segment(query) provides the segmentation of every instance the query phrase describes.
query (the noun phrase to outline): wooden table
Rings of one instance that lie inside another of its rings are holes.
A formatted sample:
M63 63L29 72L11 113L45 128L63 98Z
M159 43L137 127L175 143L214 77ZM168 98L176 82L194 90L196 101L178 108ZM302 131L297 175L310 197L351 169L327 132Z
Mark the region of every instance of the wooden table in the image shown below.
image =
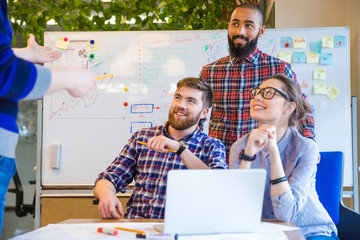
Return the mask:
M100 223L119 222L157 222L161 223L165 221L162 219L69 219L58 223L64 224L83 223ZM306 240L305 238L299 230L295 230L291 231L284 231L284 232L287 236L289 240ZM291 223L281 222L274 220L262 220L262 221L266 222L279 224L289 226L295 226Z

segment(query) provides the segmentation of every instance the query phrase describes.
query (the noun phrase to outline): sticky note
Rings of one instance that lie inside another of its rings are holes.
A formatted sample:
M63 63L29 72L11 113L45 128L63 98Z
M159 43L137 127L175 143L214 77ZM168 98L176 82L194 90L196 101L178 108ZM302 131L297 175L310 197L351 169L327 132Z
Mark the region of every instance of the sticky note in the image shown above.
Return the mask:
M334 36L334 44L335 48L346 47L346 36L345 36L338 35Z
M334 41L332 37L322 37L322 47L325 48L334 48Z
M56 44L56 48L63 49L63 50L67 50L68 47L70 43L70 40L66 37L60 37L59 36L58 41Z
M323 42L311 42L310 45L310 51L313 52L320 54L321 53L322 43Z
M87 41L88 52L91 52L99 49L98 41L96 39L92 39L92 40Z
M294 44L294 48L306 48L306 42L304 37L296 37L293 42Z
M335 86L332 85L331 84L327 90L327 94L326 95L332 100L334 100L339 94Z
M101 60L98 54L94 52L90 54L89 55L88 60L91 67L93 67L102 62L101 61Z
M318 64L319 62L319 54L312 52L306 52L306 60L308 64Z
M293 52L293 63L306 63L306 56L305 52Z
M291 63L291 54L290 52L282 51L280 53L279 51L279 56L278 58L286 62Z
M293 48L293 39L290 37L281 37L280 42L280 47L283 48Z
M325 65L332 65L333 63L333 54L331 53L322 53L320 56L320 64Z
M314 68L313 73L313 79L321 80L325 80L326 78L326 70L321 68Z
M315 94L319 94L326 95L327 93L326 85L322 83L314 83L313 87L314 93Z

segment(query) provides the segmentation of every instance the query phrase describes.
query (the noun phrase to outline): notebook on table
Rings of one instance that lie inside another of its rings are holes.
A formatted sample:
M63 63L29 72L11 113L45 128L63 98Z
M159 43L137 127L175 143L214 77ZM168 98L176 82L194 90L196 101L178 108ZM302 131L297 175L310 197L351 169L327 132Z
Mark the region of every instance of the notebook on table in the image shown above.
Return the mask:
M247 170L235 169L229 170L171 170L168 175L166 195L164 227L163 233L176 233L180 235L199 234L234 233L255 232L260 224L265 184L266 173L264 169L251 169Z

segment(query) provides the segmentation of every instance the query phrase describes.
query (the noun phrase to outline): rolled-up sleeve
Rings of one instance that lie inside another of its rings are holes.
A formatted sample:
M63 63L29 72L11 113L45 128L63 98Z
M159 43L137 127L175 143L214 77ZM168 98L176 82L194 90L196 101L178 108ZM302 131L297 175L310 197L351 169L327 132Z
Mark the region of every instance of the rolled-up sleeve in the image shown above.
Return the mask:
M122 150L118 157L112 162L105 172L101 172L98 176L95 182L95 186L98 181L102 179L106 179L111 182L114 186L117 192L122 192L122 193L126 192L125 187L132 182L136 165L135 154L136 150L132 147L134 143L134 135L128 142Z
M46 68L42 66L38 65L35 64L37 75L36 81L34 86L30 93L23 99L27 100L36 99L42 98L45 95L49 88L51 83L51 73L50 69Z
M215 169L226 169L228 168L228 164L226 162L226 155L225 148L221 141L217 140L210 144L208 153L203 156L207 159L203 160L210 168Z
M296 218L299 213L301 213L308 198L312 185L315 181L316 167L319 151L315 141L309 140L306 145L303 149L307 149L303 153L296 161L297 163L295 168L291 173L285 172L288 177L291 191L285 193L279 196L271 196L275 216L278 220L287 222L292 221Z

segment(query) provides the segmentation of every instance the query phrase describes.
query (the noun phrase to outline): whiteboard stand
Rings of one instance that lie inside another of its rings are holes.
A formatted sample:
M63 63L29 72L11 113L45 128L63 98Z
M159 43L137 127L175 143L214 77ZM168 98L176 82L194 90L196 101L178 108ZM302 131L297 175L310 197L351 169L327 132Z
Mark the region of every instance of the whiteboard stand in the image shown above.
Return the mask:
M40 205L41 201L40 197L41 193L41 178L42 150L42 122L43 115L42 100L37 100L38 106L38 116L37 120L38 124L37 135L37 151L36 172L36 180L35 201L35 229L41 228L40 227L40 217L41 210Z
M354 207L354 211L358 213L359 213L359 202L358 197L359 199L358 180L358 170L359 172L358 165L358 153L357 148L358 144L357 139L357 98L356 96L352 96L352 137L353 161L353 191Z

